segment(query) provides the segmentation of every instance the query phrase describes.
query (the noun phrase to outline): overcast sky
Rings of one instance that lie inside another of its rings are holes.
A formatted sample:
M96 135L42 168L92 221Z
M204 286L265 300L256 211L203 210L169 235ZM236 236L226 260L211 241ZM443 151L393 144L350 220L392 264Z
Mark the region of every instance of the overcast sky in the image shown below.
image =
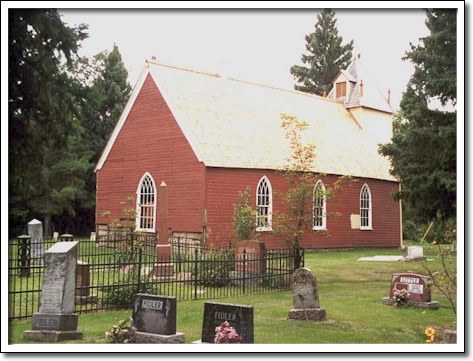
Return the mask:
M228 76L293 90L294 80L289 70L292 65L301 64L300 57L305 51L305 35L313 31L319 10L237 11L200 10L196 11L151 10L60 10L64 21L70 25L89 24L89 38L82 43L81 55L92 56L117 44L129 73L129 82L134 85L146 59L155 56L159 61L206 71L219 73L223 76ZM391 88L392 105L396 106L413 71L412 63L401 60L411 41L417 44L419 38L428 35L428 30L424 24L425 16L422 10L340 10L336 10L339 32L345 42L354 39L355 45L354 54L360 53L362 61L372 77L376 79L380 89L384 92Z

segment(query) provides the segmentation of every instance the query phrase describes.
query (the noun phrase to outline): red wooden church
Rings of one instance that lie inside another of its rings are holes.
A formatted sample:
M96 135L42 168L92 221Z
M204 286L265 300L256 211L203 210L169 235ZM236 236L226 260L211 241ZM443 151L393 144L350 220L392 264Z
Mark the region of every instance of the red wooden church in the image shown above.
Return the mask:
M136 201L136 229L157 233L157 189L163 180L167 184L168 224L172 231L202 233L206 243L227 244L231 238L231 222L234 204L238 199L238 192L249 186L254 195L253 204L257 211L256 220L260 238L270 247L284 246L283 241L272 235L272 215L280 206L273 192L284 189L286 182L276 171L284 165L289 154L289 145L281 125L280 114L293 114L310 125L303 135L303 140L316 144L316 173L326 174L314 187L314 192L331 184L341 175L351 175L357 181L339 191L336 202L315 196L313 228L305 234L302 246L306 248L361 247L397 247L402 244L401 205L392 199L392 193L399 189L399 183L389 174L390 162L378 154L377 144L387 142L392 134L392 111L388 99L373 85L357 58L346 70L340 71L335 80L333 89L326 98L277 88L159 63L148 61L96 167L97 185L96 224L104 224L122 216L123 200L132 195ZM105 211L111 211L111 216L103 217Z

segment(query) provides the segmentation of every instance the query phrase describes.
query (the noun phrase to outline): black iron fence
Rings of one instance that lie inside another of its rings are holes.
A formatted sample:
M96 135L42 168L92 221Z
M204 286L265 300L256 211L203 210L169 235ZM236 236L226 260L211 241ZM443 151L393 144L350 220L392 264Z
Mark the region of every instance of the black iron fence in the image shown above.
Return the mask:
M203 247L189 244L178 239L172 243L171 247L160 247L156 252L156 244L145 234L130 234L110 240L98 239L94 241L87 239L75 239L79 244L79 253L76 276L76 296L75 311L80 313L131 307L136 293L141 292L174 296L179 300L209 299L230 297L245 294L255 294L289 288L290 277L298 262L303 266L304 250L284 249L270 249L258 254L247 253L245 249L239 253L232 248ZM31 317L34 312L38 312L44 268L43 255L27 236L9 241L9 320ZM45 251L54 244L57 240L44 240L43 247Z

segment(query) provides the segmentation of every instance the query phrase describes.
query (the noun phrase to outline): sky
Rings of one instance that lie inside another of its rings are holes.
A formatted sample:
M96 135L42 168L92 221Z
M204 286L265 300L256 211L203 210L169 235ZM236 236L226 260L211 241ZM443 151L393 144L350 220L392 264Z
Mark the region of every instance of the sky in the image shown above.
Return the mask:
M288 70L295 64L303 65L300 59L305 50L305 35L313 31L319 9L291 10L187 10L183 11L151 9L141 10L60 10L64 22L72 26L84 23L89 25L89 38L83 42L79 54L86 56L92 56L104 50L111 50L114 43L118 46L129 75L131 85L135 84L146 60L154 56L161 62L209 72L215 72L221 75L293 90L295 80ZM385 9L377 10L361 9L353 10L335 9L339 33L346 42L354 40L354 54L360 54L362 62L383 93L391 89L392 106L397 107L403 92L414 69L410 62L401 60L410 43L418 44L420 38L430 34L425 25L425 15L421 9L393 10Z

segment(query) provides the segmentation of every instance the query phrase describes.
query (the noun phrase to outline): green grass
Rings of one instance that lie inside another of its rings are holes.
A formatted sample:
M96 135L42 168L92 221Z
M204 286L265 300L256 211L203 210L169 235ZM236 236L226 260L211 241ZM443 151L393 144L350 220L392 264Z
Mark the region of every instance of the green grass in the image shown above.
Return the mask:
M392 273L412 271L418 273L425 273L420 262L357 262L357 258L378 255L400 255L400 249L357 249L351 250L307 252L305 264L315 273L318 281L321 306L326 309L328 321L321 323L287 320L287 314L292 305L292 298L290 290L257 295L233 297L218 301L254 305L255 342L284 344L301 343L425 343L424 328L431 326L441 329L455 324L455 317L447 300L434 289L432 299L440 302L440 309L436 311L411 308L392 308L381 304L381 299L388 295ZM105 343L104 333L119 320L131 316L131 310L100 312L80 315L79 328L85 335L81 343ZM204 300L178 302L177 329L186 334L186 342L191 342L200 338L202 323ZM31 320L10 323L9 338L11 343L25 343L22 338L23 331L31 328ZM433 261L426 262L432 269L440 269L440 261L434 246L424 246L424 255Z

